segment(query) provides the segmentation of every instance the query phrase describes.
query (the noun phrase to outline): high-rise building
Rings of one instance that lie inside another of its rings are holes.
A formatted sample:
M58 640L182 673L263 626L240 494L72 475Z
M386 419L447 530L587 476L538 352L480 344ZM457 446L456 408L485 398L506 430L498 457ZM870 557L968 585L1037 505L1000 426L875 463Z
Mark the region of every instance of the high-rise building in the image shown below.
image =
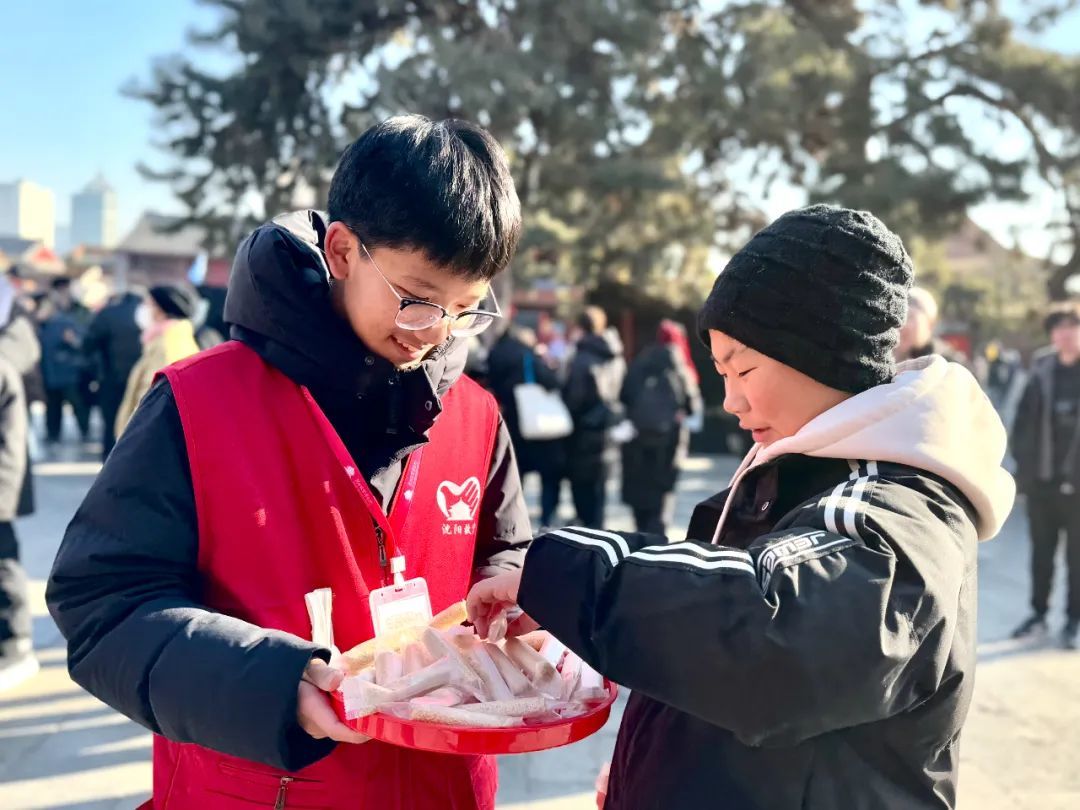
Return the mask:
M55 244L55 199L52 190L31 181L19 180L11 183L0 184L0 235L41 241L51 249Z
M72 246L83 245L111 248L118 242L117 223L116 193L102 176L99 175L80 192L72 196L71 209L70 242Z

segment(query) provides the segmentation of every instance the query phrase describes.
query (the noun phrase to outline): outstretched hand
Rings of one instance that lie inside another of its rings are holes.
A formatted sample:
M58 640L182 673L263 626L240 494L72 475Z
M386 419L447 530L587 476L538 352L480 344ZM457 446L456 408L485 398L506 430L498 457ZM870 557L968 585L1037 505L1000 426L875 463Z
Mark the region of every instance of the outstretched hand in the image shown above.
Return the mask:
M475 627L478 635L487 639L491 622L497 615L517 605L518 593L521 577L521 572L513 572L494 576L476 583L470 591L466 600L469 619ZM507 636L518 636L535 630L540 626L526 614L522 613L507 627Z

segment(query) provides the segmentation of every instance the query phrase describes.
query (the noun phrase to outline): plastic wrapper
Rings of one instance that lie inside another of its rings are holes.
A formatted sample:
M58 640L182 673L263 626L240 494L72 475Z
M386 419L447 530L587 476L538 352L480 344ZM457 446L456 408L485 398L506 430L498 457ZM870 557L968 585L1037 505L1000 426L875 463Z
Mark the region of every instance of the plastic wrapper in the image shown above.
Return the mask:
M484 687L484 700L489 701L506 701L514 698L514 694L501 675L497 667L487 652L483 643L474 635L462 636L455 637L454 641L462 651L464 658L480 678Z
M330 588L320 588L305 595L305 601L311 625L311 640L316 644L331 650L330 666L338 666L341 658L341 653L335 645L332 620L332 592Z
M454 675L454 666L448 658L443 658L429 666L402 677L386 686L394 696L395 701L406 701L410 699L449 685Z
M556 640L548 639L541 653L515 637L496 643L478 638L473 627L463 625L467 618L464 603L456 603L434 617L428 626L412 626L388 632L340 654L334 649L330 590L323 588L305 596L314 642L334 650L338 666L348 673L338 692L346 720L355 722L355 729L370 725L382 731L368 731L378 739L413 747L413 736L396 736L387 720L371 717L376 713L406 721L405 729L414 723L455 727L454 736L435 750L456 752L461 739L471 740L467 745L500 746L490 735L502 740L503 730L532 729L531 744L540 747L538 734L550 724L559 724L590 713L590 701L596 718L586 717L568 733L588 735L605 719L611 703L596 707L609 693L602 678ZM491 637L499 639L516 616L507 610L493 621ZM484 743L474 742L487 734Z
M465 702L466 698L466 694L456 688L447 686L440 688L426 694L412 698L410 702L417 705L429 705L449 707L458 706Z
M470 705L465 708L471 711L502 716L530 718L546 714L550 711L549 700L543 697L531 697L506 700L485 702Z
M383 651L398 651L418 640L424 628L408 627L368 640L341 654L341 666L346 672L354 673L366 667L373 665L377 654Z
M498 642L503 640L506 636L509 622L507 612L504 610L498 613L489 623L487 636L487 640L491 642Z
M425 647L420 642L414 642L406 647L403 654L403 660L404 674L407 675L420 670L433 664L434 660Z
M572 699L587 702L601 701L607 697L608 691L605 686L603 677L594 669L586 663L582 661L580 672L580 677L578 688L573 694Z
M552 667L558 668L560 664L567 652L566 646L552 635L548 635L539 652L542 657L550 663Z
M436 658L446 657L457 668L459 680L454 686L464 687L468 691L481 696L485 695L483 682L457 646L436 630L428 627L423 634L422 640L429 653Z
M581 670L583 663L580 657L571 651L567 651L563 659L560 673L563 683L562 697L567 701L571 700L578 688L581 674Z
M536 692L529 680L524 674L510 659L503 650L496 644L485 642L483 646L497 668L504 681L514 695L519 697L534 696Z
M411 703L391 703L380 707L380 711L408 720L474 728L508 728L524 724L522 717L502 716L473 711L467 707L449 707L426 705Z
M505 641L503 649L512 662L525 674L534 689L547 696L557 699L562 697L562 679L553 665L544 657L526 643L517 638L510 638Z
M367 716L377 711L380 707L393 701L393 695L388 689L356 676L344 679L340 688L345 708L345 714L348 719L354 719Z
M354 673L373 664L377 653L384 651L403 651L410 645L420 640L426 627L421 626L401 628L366 641L342 653L340 657L340 665L346 672ZM467 620L466 602L461 601L451 605L432 618L427 627L442 631L453 631ZM466 628L461 628L461 632L472 632ZM442 656L434 655L431 660Z
M378 653L375 658L375 681L377 685L388 687L393 683L401 679L404 674L404 663L401 655L392 651L384 651Z

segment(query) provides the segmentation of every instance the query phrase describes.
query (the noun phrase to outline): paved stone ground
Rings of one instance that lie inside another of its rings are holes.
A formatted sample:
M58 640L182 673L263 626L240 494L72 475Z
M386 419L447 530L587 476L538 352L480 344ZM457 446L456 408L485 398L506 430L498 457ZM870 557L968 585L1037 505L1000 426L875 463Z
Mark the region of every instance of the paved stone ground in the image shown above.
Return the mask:
M116 810L134 807L149 794L150 735L79 690L66 676L61 638L43 606L44 581L63 530L97 470L76 448L37 465L40 513L18 525L26 564L32 578L36 643L43 668L40 677L0 698L0 810ZM1050 643L1029 647L1002 640L1026 608L1026 544L1021 515L1015 515L1000 538L982 547L980 661L975 699L962 745L961 810L1054 809L1080 808L1080 655L1060 651ZM508 810L567 810L592 807L594 777L613 747L617 723L616 719L591 739L565 749L503 759L499 807ZM682 480L678 511L684 521L695 502L719 488L735 466L732 458L691 458ZM629 518L621 507L612 510L611 527L629 527ZM1060 614L1060 586L1056 603Z

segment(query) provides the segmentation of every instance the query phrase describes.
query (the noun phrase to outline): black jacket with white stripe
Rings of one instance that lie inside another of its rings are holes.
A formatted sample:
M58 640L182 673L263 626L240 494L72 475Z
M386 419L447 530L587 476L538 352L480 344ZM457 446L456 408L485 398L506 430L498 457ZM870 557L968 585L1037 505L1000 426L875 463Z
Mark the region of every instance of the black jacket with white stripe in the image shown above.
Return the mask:
M668 544L663 536L568 528L535 539L527 557L519 595L522 608L606 676L632 690L612 764L606 810L730 808L772 810L891 808L950 808L955 805L959 735L971 697L974 671L977 538L993 536L1012 503L1011 484L986 457L945 477L907 464L815 457L804 452L765 452L747 459L732 488L701 504L693 515L686 542ZM1005 435L972 419L973 427L984 427L984 446L1000 460ZM982 481L971 481L980 465L987 471Z

